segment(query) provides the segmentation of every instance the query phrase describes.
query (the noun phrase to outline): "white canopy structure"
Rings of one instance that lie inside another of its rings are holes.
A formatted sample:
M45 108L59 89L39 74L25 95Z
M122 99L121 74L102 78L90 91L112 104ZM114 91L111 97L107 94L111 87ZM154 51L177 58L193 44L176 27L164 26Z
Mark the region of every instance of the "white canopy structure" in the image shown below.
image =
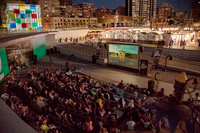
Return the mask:
M166 42L169 42L172 38L172 34L170 33L163 33L162 36L163 36L163 40Z
M102 38L107 39L111 38L111 36L110 32L106 31L108 32L103 32L102 34Z
M138 33L134 32L130 33L129 34L128 36L129 36L134 40L138 40Z
M138 40L141 40L146 41L147 39L147 33L145 32L139 32L138 35Z
M156 32L151 32L147 34L147 40L150 41L159 41L163 40L163 36L160 34Z

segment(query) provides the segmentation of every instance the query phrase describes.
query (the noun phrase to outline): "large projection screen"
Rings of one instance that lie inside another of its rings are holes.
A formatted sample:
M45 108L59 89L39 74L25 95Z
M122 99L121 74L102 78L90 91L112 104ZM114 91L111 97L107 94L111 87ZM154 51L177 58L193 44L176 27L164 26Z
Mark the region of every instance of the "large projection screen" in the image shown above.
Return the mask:
M138 55L139 51L138 53L139 48L138 46L128 45L111 44L109 44L108 53L108 63L110 64L117 65L121 66L128 67L136 69L140 68L139 67L138 62L139 60Z

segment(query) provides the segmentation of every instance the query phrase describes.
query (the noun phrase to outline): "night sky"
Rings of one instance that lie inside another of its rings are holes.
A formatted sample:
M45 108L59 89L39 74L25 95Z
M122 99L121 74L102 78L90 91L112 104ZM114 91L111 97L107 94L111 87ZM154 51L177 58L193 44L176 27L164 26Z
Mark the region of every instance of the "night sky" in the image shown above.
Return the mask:
M106 8L114 9L119 6L125 6L125 0L74 0L72 1L76 4L83 2L85 2L94 3L96 8L101 8L103 6L108 7ZM200 1L200 0L157 0L157 6L158 6L162 3L168 3L174 6L176 12L177 11L185 11L190 12L190 9L193 1ZM30 0L24 0L26 2Z

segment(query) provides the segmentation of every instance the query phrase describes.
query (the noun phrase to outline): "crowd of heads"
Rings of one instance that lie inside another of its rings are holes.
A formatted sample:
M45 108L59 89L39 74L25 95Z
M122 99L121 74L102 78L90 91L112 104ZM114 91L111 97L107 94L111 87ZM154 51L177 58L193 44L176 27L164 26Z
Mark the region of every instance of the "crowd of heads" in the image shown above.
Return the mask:
M63 126L79 132L99 131L104 132L114 130L112 131L117 131L116 129L118 121L121 117L125 117L127 128L127 130L133 130L136 128L140 129L151 130L154 124L155 120L156 111L148 108L142 107L142 104L151 94L147 88L141 87L128 83L124 85L123 80L116 85L106 82L99 81L88 76L80 74L67 74L59 68L54 68L54 70L45 69L39 72L37 69L27 70L27 80L18 78L15 70L8 74L3 81L5 87L6 93L3 94L3 99L5 99L6 103L22 117L24 121L28 122L33 120L38 129L48 132L62 132L61 127ZM15 96L15 92L17 87L19 92L28 98L28 102L24 102L23 98ZM154 93L159 97L165 97L164 87L160 91ZM94 126L96 122L101 123L99 127ZM118 94L118 90L123 91L123 95ZM71 66L73 71L77 67ZM196 97L200 99L197 92ZM30 113L32 109L34 113Z

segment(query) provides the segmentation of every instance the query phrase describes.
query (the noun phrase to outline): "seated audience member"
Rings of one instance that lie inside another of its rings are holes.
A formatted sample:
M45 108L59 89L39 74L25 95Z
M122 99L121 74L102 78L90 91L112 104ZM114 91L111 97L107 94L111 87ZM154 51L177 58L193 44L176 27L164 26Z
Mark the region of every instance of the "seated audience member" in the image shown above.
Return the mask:
M77 111L81 111L82 109L82 105L83 104L80 103L76 104L76 109Z
M136 124L132 119L132 117L129 117L129 119L126 124L128 129L129 130L133 131Z
M68 122L68 118L67 113L65 113L62 118L67 122Z
M130 100L129 101L129 102L127 106L130 108L134 108L134 100L132 99Z
M115 123L117 121L118 115L116 114L115 113L113 109L110 114L108 116L108 121L111 123Z
M118 85L119 88L123 89L124 88L124 84L122 79L121 81Z
M74 103L70 98L68 101L68 107L71 109L75 109Z
M68 119L69 123L73 125L75 124L75 121L73 119L71 114L69 114Z
M110 100L110 95L107 91L104 95L104 98L108 100Z
M114 125L110 127L110 132L108 133L119 133L119 132L115 124Z
M90 109L92 109L88 106L90 105L83 105L82 110L83 108L83 112L89 114L90 113Z
M49 97L49 93L47 89L45 89L42 93L42 95L43 97L48 99Z
M73 64L70 69L73 73L74 72L76 71L76 68Z
M36 69L33 69L33 75L38 75L38 71L37 73Z
M157 96L160 97L164 97L165 95L164 88L161 88L161 91L157 92Z
M149 113L145 114L144 114L143 118L140 119L141 124L143 124L144 128L151 128L151 123L150 122L151 118Z
M100 98L96 100L97 104L97 107L98 105L101 109L103 107L103 103L101 102L103 102L101 98Z
M31 73L28 69L27 72L28 77L31 77Z
M93 122L91 121L91 117L88 117L85 123L85 127L84 127L86 132L91 132L93 129Z
M24 69L28 68L25 64L24 62L21 66L22 69Z
M200 103L200 98L199 93L195 93L195 98L193 100L194 104L196 104Z
M130 85L128 82L125 86L125 89L129 89Z
M82 123L78 118L76 121L75 128L75 132L78 133L82 132L82 127L83 127Z
M106 113L104 109L98 109L97 114L97 116L103 118L105 114Z
M121 106L124 108L126 104L126 102L125 102L123 97L121 97L118 102L120 107Z

